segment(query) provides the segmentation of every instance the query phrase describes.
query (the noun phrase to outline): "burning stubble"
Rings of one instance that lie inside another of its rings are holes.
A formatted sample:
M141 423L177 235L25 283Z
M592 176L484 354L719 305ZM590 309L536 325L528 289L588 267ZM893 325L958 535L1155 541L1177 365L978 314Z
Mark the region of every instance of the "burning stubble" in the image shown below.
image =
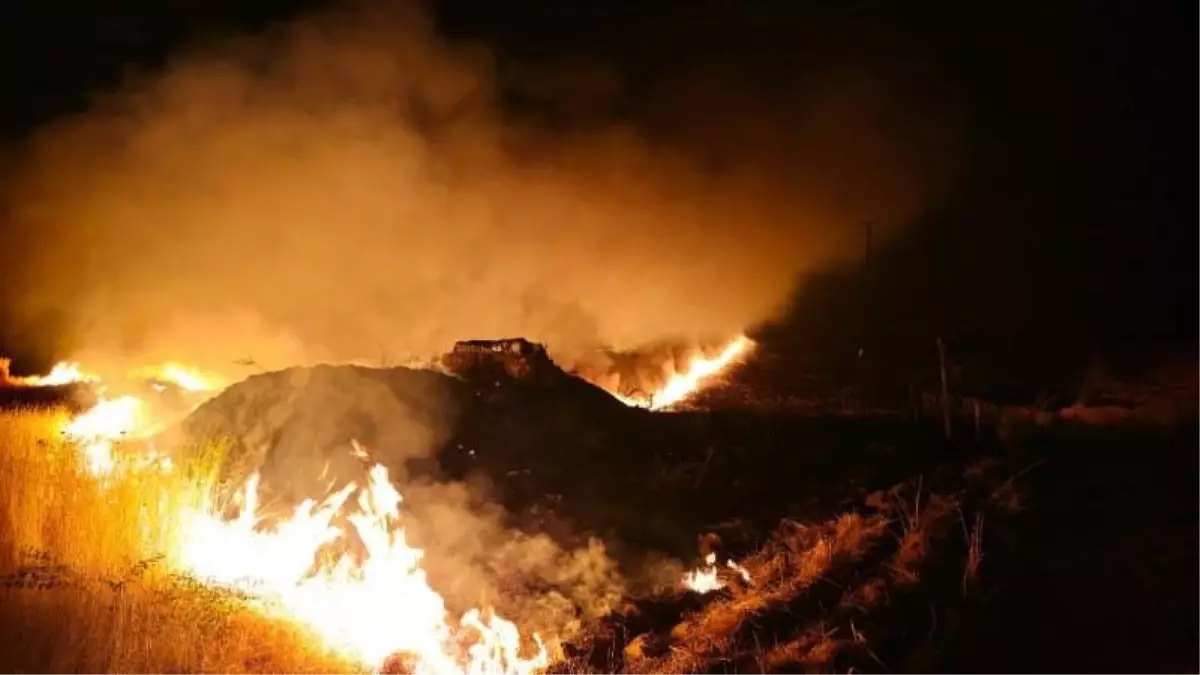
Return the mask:
M860 219L902 224L935 199L950 174L953 133L927 91L914 94L861 69L820 72L775 112L695 78L661 87L673 110L692 111L668 143L617 123L592 131L548 132L500 113L498 77L487 49L441 39L421 12L356 7L308 17L259 36L192 50L156 73L133 77L82 115L43 129L16 172L11 207L12 324L33 333L53 313L65 314L72 354L92 364L126 367L172 359L228 375L318 361L399 362L443 352L455 339L520 335L548 344L554 356L572 362L598 348L626 350L666 340L724 340L777 313L802 271L860 249ZM919 113L908 104L915 95L927 103Z

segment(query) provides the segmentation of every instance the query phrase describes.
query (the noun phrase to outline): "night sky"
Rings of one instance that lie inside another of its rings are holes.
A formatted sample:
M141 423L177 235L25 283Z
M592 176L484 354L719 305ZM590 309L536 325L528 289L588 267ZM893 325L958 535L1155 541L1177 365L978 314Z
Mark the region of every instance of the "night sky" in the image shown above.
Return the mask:
M719 72L768 108L804 82L804 74L834 57L863 54L866 67L880 59L906 59L905 45L915 45L960 92L967 128L965 160L951 190L912 227L879 251L874 272L877 319L899 336L949 335L957 339L1070 343L1082 351L1117 345L1196 344L1197 283L1195 2L926 3L849 2L642 2L574 3L551 0L496 2L449 0L434 5L440 33L486 41L497 59L504 113L566 128L623 122L667 143L680 121L666 85L685 73ZM35 129L83 109L92 93L113 85L132 69L153 68L182 45L259 29L318 3L151 0L101 3L7 2L0 26L0 78L6 94L0 117L5 144L13 150ZM624 88L601 108L538 94L521 74L556 62L599 63L620 73ZM849 293L862 279L834 270L795 299L794 317L828 306L819 294ZM0 330L0 351L39 361L53 356L34 345L45 337ZM713 113L710 136L752 121Z

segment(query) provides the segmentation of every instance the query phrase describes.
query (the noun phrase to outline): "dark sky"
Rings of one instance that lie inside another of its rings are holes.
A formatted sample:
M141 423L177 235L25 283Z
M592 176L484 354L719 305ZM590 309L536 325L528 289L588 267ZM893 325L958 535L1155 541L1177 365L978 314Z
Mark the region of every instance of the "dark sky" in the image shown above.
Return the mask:
M785 81L833 54L876 53L903 60L895 44L918 45L963 94L968 132L965 167L954 188L919 225L880 254L881 298L897 324L924 324L926 330L1060 336L1105 342L1195 340L1197 327L1196 6L1195 2L1052 2L1008 3L828 1L723 2L715 0L579 3L545 0L494 2L447 0L435 4L439 28L448 35L485 39L495 52L506 88L501 92L514 115L537 113L545 124L587 124L587 119L550 106L517 84L527 63L598 62L616 68L626 83L623 95L605 113L669 137L674 120L657 106L663 83L684 72L716 68L761 93L768 104ZM18 145L33 129L83 108L90 93L114 84L132 67L153 67L181 44L260 28L318 3L289 0L158 0L80 3L55 1L6 3L0 29L0 79L5 93L0 125L5 141ZM31 337L0 333L3 351L22 353Z

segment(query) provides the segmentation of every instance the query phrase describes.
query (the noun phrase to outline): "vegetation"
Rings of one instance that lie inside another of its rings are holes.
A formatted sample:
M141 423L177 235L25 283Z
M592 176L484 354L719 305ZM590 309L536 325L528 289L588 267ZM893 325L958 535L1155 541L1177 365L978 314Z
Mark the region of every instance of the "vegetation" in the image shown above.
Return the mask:
M697 534L717 553L724 587L704 595L660 588L644 595L633 587L616 612L581 627L553 672L902 672L1195 670L1195 424L1098 426L1092 419L1062 419L1001 441L995 427L959 433L948 443L936 421L844 416L808 416L733 409L650 415L632 410L612 417L613 438L588 434L589 406L554 402L573 416L542 415L541 398L474 411L438 458L444 470L464 455L463 469L490 474L510 514L549 514L626 546L630 568L637 570L645 550L697 563ZM222 447L206 447L168 473L140 472L97 482L80 463L80 451L58 437L65 412L28 410L0 414L0 587L0 670L23 672L333 672L353 669L318 649L318 642L296 625L265 617L239 598L173 574L170 556L181 512L206 500L226 457ZM724 566L727 559L741 565L750 581ZM253 401L243 401L229 410L254 410ZM533 469L514 479L513 466Z
M234 595L213 590L171 572L170 555L184 509L199 507L208 494L221 453L215 448L168 472L131 472L101 481L86 473L79 450L58 434L66 417L63 411L31 409L0 413L0 551L0 627L5 645L0 649L0 670L9 672L344 672L349 666L322 652L301 628L263 616Z
M765 541L737 562L746 575L721 570L726 586L703 597L660 597L627 610L592 637L561 669L576 672L885 672L932 671L937 664L930 656L962 639L962 618L978 611L974 587L983 573L983 552L989 546L978 524L984 521L980 509L991 508L1002 521L1013 513L990 498L999 479L993 465L973 473L954 494L931 490L922 476L868 496L864 503L826 521L808 524L785 518Z

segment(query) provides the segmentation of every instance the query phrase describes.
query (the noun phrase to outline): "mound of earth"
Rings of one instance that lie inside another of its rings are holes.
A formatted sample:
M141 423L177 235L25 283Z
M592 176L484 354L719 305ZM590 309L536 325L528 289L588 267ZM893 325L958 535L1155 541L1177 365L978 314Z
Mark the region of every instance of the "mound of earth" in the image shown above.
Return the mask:
M582 622L606 614L625 589L615 561L591 534L622 529L603 507L621 493L623 471L593 471L619 455L637 457L639 429L649 414L626 406L554 365L539 346L523 341L464 344L445 359L444 370L325 365L256 375L232 386L194 411L165 440L185 447L220 440L228 453L222 471L228 495L256 472L260 473L259 497L267 517L291 512L301 500L324 498L338 483L363 480L368 464L385 463L405 500L400 520L408 541L424 550L430 581L458 612L486 597L502 615L522 617L524 623L549 635L570 636ZM640 514L635 508L619 512L627 522ZM368 456L355 453L356 441Z
M581 461L635 451L634 431L646 413L626 407L601 390L560 370L541 346L522 340L460 342L439 369L373 368L351 365L319 365L256 375L233 385L198 408L171 432L171 443L195 446L218 439L227 444L228 460L223 474L230 484L241 484L252 472L260 472L263 489L289 504L325 494L332 482L361 478L364 459L351 452L353 441L368 449L371 462L383 462L397 478L432 475L459 479L474 474L485 474L515 502L528 503L545 493L526 494L530 476L540 484L592 486L591 477L577 471Z
M180 425L188 443L200 444L218 440L228 444L227 478L240 484L253 472L261 472L264 486L290 493L297 500L323 496L330 478L357 479L363 462L350 452L354 440L371 449L377 460L402 469L406 458L426 456L444 443L456 420L460 383L439 373L401 368L382 369L324 365L255 375L230 387L195 410Z

